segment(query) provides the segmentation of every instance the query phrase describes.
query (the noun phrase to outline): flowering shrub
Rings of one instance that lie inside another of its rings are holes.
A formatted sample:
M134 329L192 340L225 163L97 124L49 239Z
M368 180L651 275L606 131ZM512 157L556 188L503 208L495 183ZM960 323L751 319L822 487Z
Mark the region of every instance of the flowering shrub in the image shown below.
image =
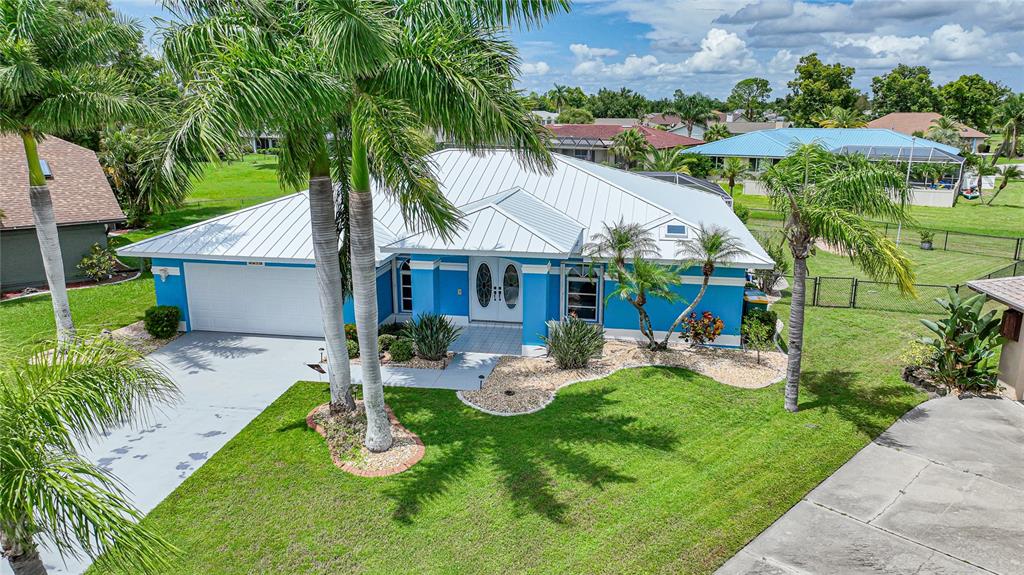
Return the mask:
M724 327L724 323L719 317L715 316L709 311L705 311L699 316L694 312L686 319L682 328L681 337L689 340L692 345L704 345L713 342L721 333Z
M97 243L92 245L89 254L83 257L77 267L86 275L93 280L98 281L109 278L115 270L117 263L115 253L111 249L103 247Z

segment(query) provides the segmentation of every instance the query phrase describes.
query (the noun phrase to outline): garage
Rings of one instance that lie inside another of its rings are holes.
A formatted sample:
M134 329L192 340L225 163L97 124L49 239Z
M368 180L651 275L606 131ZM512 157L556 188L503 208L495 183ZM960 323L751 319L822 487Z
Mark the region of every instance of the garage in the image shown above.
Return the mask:
M323 333L315 271L314 267L257 262L239 263L212 263L184 262L184 273L191 329L197 330L261 334L320 337Z

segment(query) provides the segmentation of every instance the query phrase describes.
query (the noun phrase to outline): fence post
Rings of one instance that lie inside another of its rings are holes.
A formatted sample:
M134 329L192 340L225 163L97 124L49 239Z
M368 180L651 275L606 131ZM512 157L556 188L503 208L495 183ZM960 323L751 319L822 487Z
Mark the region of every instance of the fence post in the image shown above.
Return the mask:
M944 242L943 251L948 251L947 246L948 248L949 231L945 231L945 237Z
M820 276L813 277L814 285L812 292L812 306L817 306L818 304L819 288L819 284Z
M858 279L856 278L852 278L851 285L850 308L856 308L856 303L858 284Z
M1022 260L1021 253L1022 247L1022 243L1024 243L1024 238L1017 238L1014 254L1014 260Z

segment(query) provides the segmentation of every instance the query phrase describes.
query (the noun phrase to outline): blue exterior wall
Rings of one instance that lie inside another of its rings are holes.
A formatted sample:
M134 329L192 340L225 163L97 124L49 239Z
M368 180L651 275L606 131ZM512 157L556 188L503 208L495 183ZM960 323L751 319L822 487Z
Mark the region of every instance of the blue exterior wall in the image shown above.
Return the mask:
M390 263L381 267L387 267L387 272L381 272L381 268L377 268L378 275L376 279L378 318L379 323L385 321L393 312L394 305L393 300L393 291L394 281ZM343 316L345 323L354 323L354 302L351 296L345 298L343 310Z
M439 269L439 291L438 295L439 307L439 313L451 316L469 316L469 289L468 270L449 270ZM444 263L454 263L463 264L468 267L468 257L462 256L445 256L440 259Z
M556 319L558 314L557 299L552 299L552 284L554 284L554 293L558 292L558 276L550 273L529 273L523 272L523 311L522 344L532 346L544 345L542 337L547 335L547 322L552 319Z
M166 279L162 279L158 276L154 278L155 293L157 305L177 306L181 313L181 320L185 322L186 332L191 330L189 318L185 274L182 260L174 259L152 259L152 265L159 267L176 267L179 271L179 275L169 275Z

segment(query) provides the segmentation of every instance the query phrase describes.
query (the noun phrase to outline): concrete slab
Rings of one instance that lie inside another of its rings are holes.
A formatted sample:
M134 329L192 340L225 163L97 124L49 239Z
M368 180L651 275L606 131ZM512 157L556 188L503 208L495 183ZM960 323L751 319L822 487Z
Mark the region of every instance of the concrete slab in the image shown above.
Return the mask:
M719 575L775 575L779 573L838 573L849 574L912 573L919 574L984 573L1004 575L1024 573L1024 406L1013 401L972 398L963 400L947 397L926 402L905 415L719 569Z
M134 504L144 513L150 511L265 408L298 380L327 380L305 364L318 362L323 341L315 338L256 336L207 332L193 332L184 335L151 355L151 359L165 367L182 392L182 401L154 417L143 426L112 430L83 448L83 454L122 480ZM445 389L479 389L480 382L495 366L497 355L465 353L457 355L447 370L382 369L385 385ZM68 560L65 565L54 552L43 552L50 574L82 573L91 562L85 560ZM352 366L353 381L362 382L359 366ZM4 560L0 565L0 575L11 573Z

